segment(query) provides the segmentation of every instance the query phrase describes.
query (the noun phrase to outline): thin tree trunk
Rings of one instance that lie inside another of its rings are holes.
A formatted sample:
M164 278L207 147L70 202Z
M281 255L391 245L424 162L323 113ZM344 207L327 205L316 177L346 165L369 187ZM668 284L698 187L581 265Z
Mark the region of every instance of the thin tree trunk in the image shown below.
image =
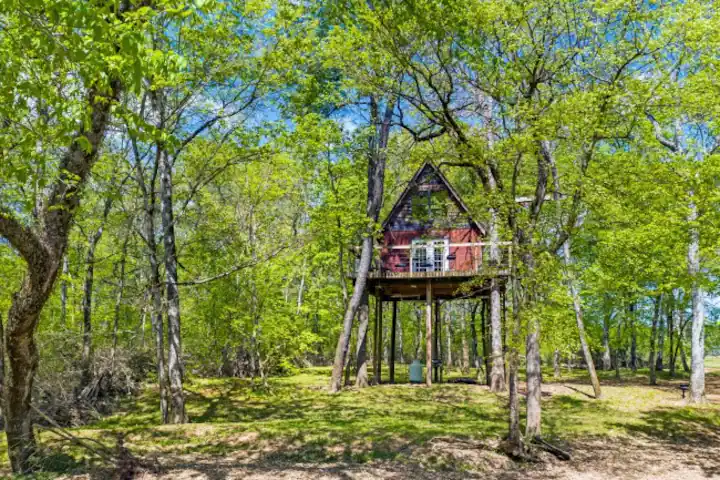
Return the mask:
M450 304L448 304L446 309L445 322L446 348L447 348L446 367L449 371L453 364L452 348L453 346L453 330L451 325L452 317L452 309Z
M90 239L85 261L86 269L83 291L82 309L83 311L83 338L81 358L81 368L80 391L91 382L92 352L92 295L94 279L95 248L100 237L96 234ZM102 236L102 229L99 231Z
M417 331L415 347L414 360L420 360L422 355L423 335L422 309L420 306L416 306L415 308Z
M60 321L63 328L67 328L67 313L68 291L68 282L67 278L69 275L69 260L67 252L63 258L62 274L62 278L60 291L61 301L61 310Z
M610 335L610 326L611 314L609 311L603 318L603 355L602 360L603 366L603 370L607 371L611 370L612 366L610 343L609 339Z
M703 292L699 282L700 268L700 236L699 229L696 224L698 220L698 210L694 198L694 192L691 188L689 193L690 199L688 222L690 226L690 238L687 257L688 271L692 281L691 292L692 319L690 341L691 355L690 398L692 402L697 404L705 401L704 341L704 319ZM685 367L685 357L683 351L683 363Z
M661 293L656 299L655 311L653 316L650 340L650 347L649 366L650 372L649 377L650 385L657 385L656 374L656 343L658 322L662 314L661 309L661 305L663 297Z
M125 274L127 250L129 239L129 235L126 235L123 244L119 266L118 289L115 304L112 336L111 359L111 373L113 373L118 340L119 325L123 300L125 283Z
M660 316L658 328L657 348L657 352L655 365L656 371L662 371L664 368L664 343L666 330L665 323L665 317L664 312Z
M481 359L479 358L478 347L478 338L476 324L475 320L476 318L477 303L474 303L470 308L470 324L471 346L471 355L473 367L479 370L481 363Z
M513 323L508 365L509 369L508 379L509 399L509 419L508 442L510 453L516 455L520 455L524 451L520 429L520 414L518 384L519 356L518 347L520 340L520 301L519 282L513 273Z
M366 289L362 294L360 305L358 309L358 329L357 352L357 367L356 386L360 388L364 388L369 386L367 360L367 334L369 322L369 296Z
M467 374L469 372L470 364L470 354L467 336L468 336L466 318L466 311L463 307L460 314L460 331L461 337L462 355L462 359L461 366L463 374Z
M615 377L618 381L620 378L620 355L622 343L622 318L618 317L618 322L616 334L615 359Z
M555 349L553 353L553 362L554 378L558 380L561 376L560 359L560 353L558 349Z
M354 318L360 305L363 292L366 287L368 274L372 260L375 225L378 220L383 201L387 142L388 142L394 106L392 101L387 104L383 118L380 120L376 98L371 97L371 122L375 130L369 139L368 172L368 185L366 215L372 225L365 231L362 243L361 255L357 273L355 287L343 320L343 329L338 339L329 391L334 394L341 389L342 374L349 343Z
M168 323L168 368L170 392L171 423L177 424L186 423L188 419L185 409L185 400L183 386L184 368L182 354L180 297L178 287L177 256L174 224L172 167L168 153L163 151L160 156L160 183L161 215L163 235L166 282L167 315Z
M567 272L566 279L570 293L572 298L579 338L587 369L593 387L595 399L601 399L601 388L588 342L587 342L583 317L582 304L574 276L569 270L572 261L570 247L570 238L563 243L564 261Z
M533 438L541 434L541 407L540 403L541 397L541 362L539 344L540 346L540 327L539 322L535 316L528 323L528 327L529 331L526 338L526 358L527 394L526 413L527 417L526 424L526 437Z
M402 319L398 317L397 324L397 330L396 334L397 340L397 347L398 359L400 364L404 364L405 362L404 352L403 337Z
M631 342L630 361L630 365L633 373L637 373L637 345L636 312L636 307L633 302L629 307Z
M668 362L669 366L669 377L674 378L676 374L675 335L676 327L678 323L677 321L679 312L675 297L679 292L673 292L673 301L668 314L668 334L669 348L668 352L669 356Z
M90 382L92 377L92 317L92 304L94 279L95 257L96 249L104 233L104 227L112 205L112 196L105 200L101 224L97 230L88 240L88 249L85 261L86 269L86 273L84 282L82 307L83 313L83 345L81 359L82 370L80 384L80 390L84 389Z
M432 364L433 358L432 354L433 350L432 327L432 285L431 280L428 279L426 285L426 303L425 307L426 313L426 333L425 337L426 343L426 384L429 388L432 384Z

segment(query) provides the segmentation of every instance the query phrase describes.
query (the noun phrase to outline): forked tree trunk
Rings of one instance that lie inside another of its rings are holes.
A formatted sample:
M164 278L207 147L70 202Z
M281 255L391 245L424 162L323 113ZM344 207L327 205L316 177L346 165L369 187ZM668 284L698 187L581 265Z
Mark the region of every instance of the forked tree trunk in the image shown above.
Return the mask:
M367 334L369 323L369 296L366 289L362 295L360 304L358 310L358 329L357 352L357 365L356 386L360 388L364 388L369 386L368 376L367 355Z
M5 425L10 463L14 473L27 473L31 468L30 459L36 449L36 445L30 412L32 389L39 358L34 336L42 309L54 287L65 252L72 219L80 203L81 192L98 157L98 153L109 121L112 104L117 100L120 90L119 82L112 80L109 85L109 96L102 95L93 88L88 91L87 106L91 111L87 122L83 122L72 143L60 160L58 167L58 177L48 188L39 213L39 219L34 228L27 227L16 219L13 212L0 207L0 233L20 254L27 263L27 268L20 290L14 294L8 315L5 341L9 370L5 394Z
M343 327L339 337L335 355L329 391L334 394L341 389L342 374L349 344L353 321L361 302L362 295L366 288L368 275L372 261L375 226L378 220L383 200L386 157L386 150L389 137L394 105L392 101L387 104L381 120L376 99L371 96L371 123L376 130L370 135L368 153L368 186L366 208L366 214L369 224L364 234L360 259L356 275L355 287L344 316Z
M690 340L691 352L690 400L697 404L705 401L704 344L704 317L703 294L699 279L700 271L700 237L699 230L696 224L698 220L698 210L694 198L694 191L690 189L690 211L688 221L690 225L690 238L687 257L688 271L692 281L691 294L692 319ZM685 361L684 352L683 353L683 361Z

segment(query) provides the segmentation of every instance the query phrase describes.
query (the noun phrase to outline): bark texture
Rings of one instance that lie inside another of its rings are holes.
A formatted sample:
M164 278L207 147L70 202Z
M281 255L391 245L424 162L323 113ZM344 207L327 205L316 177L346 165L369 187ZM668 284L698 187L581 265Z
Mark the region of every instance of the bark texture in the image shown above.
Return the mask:
M369 386L367 360L367 334L369 322L369 296L366 289L361 298L361 302L358 311L358 328L357 351L357 365L356 386L360 388L364 388Z
M122 86L116 81L111 81L107 92L101 93L93 88L88 91L87 102L91 117L79 129L72 143L60 160L57 179L50 185L42 201L37 223L32 227L26 226L17 219L13 211L0 206L0 233L20 254L27 264L27 270L20 289L14 295L8 315L5 341L9 369L6 386L5 405L5 424L10 462L14 473L25 473L31 469L31 458L36 448L30 412L32 389L39 358L34 336L42 309L53 289L62 263L72 220L80 203L83 188L97 159L110 117L111 106L118 98Z
M175 424L186 423L188 419L185 409L185 400L183 388L184 366L182 356L180 296L178 286L177 257L174 224L172 166L167 151L160 155L160 177L161 217L163 230L164 258L166 281L167 317L168 321L168 367L170 391L170 421Z
M692 321L691 328L691 365L690 388L690 398L693 403L702 403L705 399L704 345L704 317L703 294L699 279L700 269L700 237L699 230L696 224L698 220L698 210L694 198L694 192L690 190L690 211L688 219L690 226L690 238L687 257L688 271L692 281L691 292ZM683 362L685 357L683 351Z
M390 102L386 105L384 115L380 119L378 101L371 96L371 121L375 129L369 140L368 159L368 189L366 207L366 215L369 224L363 238L360 260L356 274L356 283L343 319L343 328L339 337L335 355L329 391L334 394L341 389L342 375L354 318L361 302L362 296L367 284L367 278L373 255L373 247L375 226L378 220L383 201L386 157L386 151L394 108L394 103Z

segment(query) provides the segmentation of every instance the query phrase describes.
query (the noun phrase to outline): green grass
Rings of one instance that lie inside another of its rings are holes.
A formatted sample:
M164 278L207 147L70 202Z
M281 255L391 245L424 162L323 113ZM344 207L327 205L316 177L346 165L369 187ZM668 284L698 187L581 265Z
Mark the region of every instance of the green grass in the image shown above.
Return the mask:
M140 396L127 400L116 414L73 432L113 446L117 433L124 435L126 446L136 455L169 458L182 455L210 457L242 453L260 455L264 461L364 463L375 460L403 460L408 450L441 436L472 440L500 439L506 431L506 395L492 395L485 387L447 383L428 388L404 384L386 385L364 389L347 389L335 396L326 393L329 376L329 368L313 368L291 377L271 378L267 387L247 380L231 379L191 379L187 384L187 409L192 423L178 426L160 425L157 390L149 386ZM695 443L713 439L720 442L720 406L685 407L675 384L684 380L667 381L666 373L660 374L660 386L648 387L646 372L623 372L622 381L615 381L613 372L602 372L604 399L599 401L589 398L590 389L582 370L563 371L563 379L553 384L552 372L545 372L547 396L543 398L543 435L569 442L583 438L645 435L660 441ZM60 444L51 432L39 431L40 444L53 454L44 460L45 468L52 471L83 472L93 461L87 453L67 444ZM397 371L398 382L407 380L407 367L402 365ZM719 371L708 375L710 386L720 383ZM460 372L451 372L447 378L460 376Z

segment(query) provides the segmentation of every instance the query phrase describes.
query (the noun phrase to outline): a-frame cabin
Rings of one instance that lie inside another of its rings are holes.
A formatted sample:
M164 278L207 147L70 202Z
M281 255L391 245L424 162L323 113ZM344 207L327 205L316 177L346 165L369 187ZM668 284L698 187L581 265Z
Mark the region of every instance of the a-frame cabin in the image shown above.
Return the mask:
M439 300L487 297L491 279L500 280L503 286L509 273L512 257L511 245L501 242L491 245L485 241L485 228L473 219L469 209L444 175L433 163L428 161L420 167L396 202L383 224L382 235L376 248L377 256L368 278L368 291L376 297L375 332L375 381L380 382L382 331L382 306L385 301L393 301L393 312L391 338L390 381L394 383L395 336L397 301L410 300L426 300L426 358L432 358L436 382L441 375L440 342L440 329ZM489 261L489 248L498 248L501 260L492 265ZM433 302L435 306L435 336L432 329ZM430 372L428 368L426 382L431 383Z

